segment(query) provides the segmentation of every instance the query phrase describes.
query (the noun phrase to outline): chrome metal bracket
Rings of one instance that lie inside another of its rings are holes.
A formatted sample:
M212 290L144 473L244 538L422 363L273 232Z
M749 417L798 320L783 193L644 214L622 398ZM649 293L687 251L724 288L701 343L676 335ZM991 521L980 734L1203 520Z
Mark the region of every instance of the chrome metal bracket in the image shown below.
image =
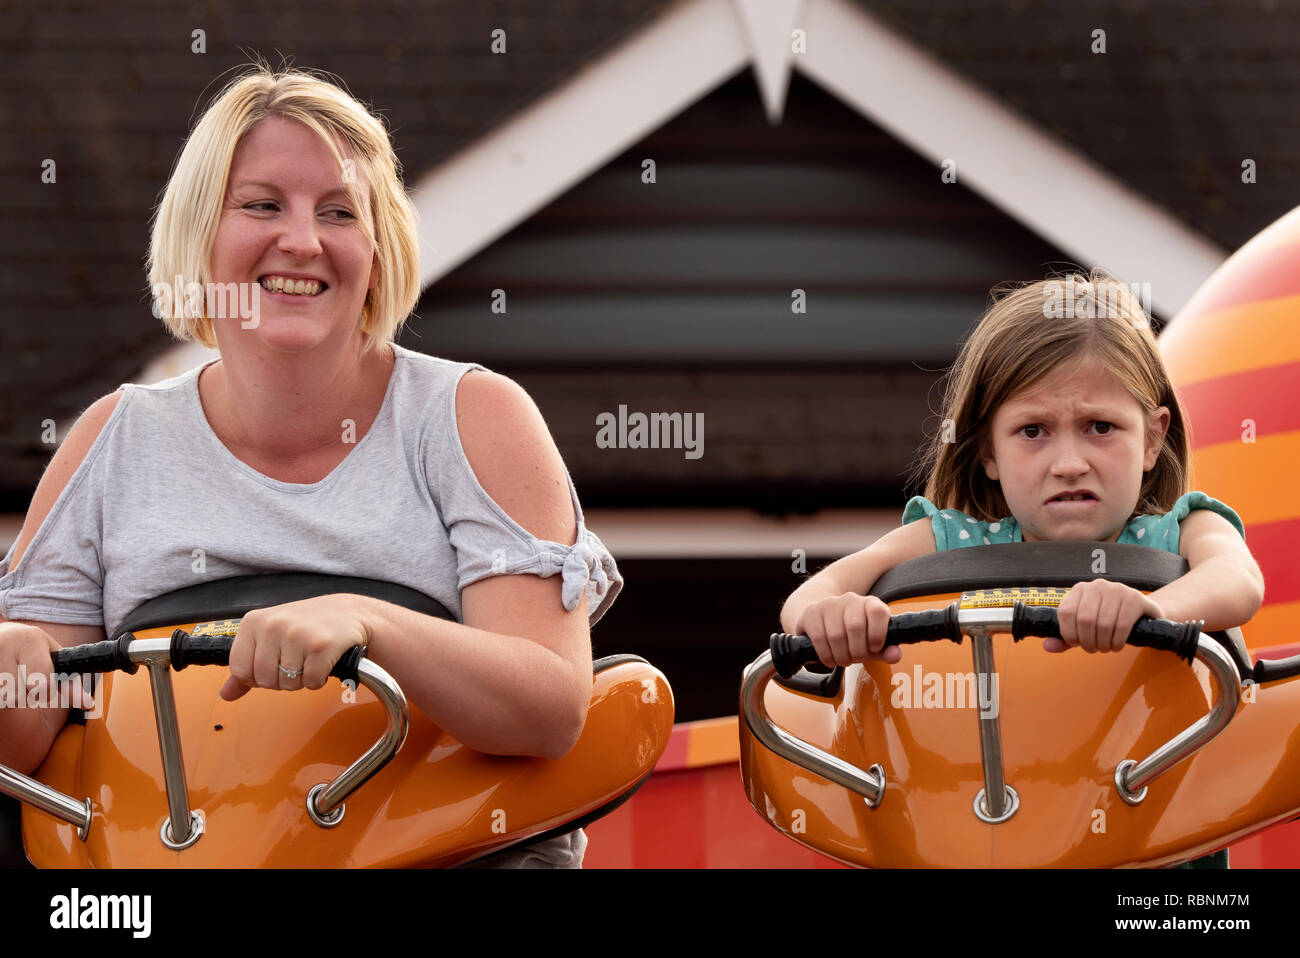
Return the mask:
M341 822L345 813L346 805L340 804L327 815L321 813L318 809L318 796L327 788L325 783L316 784L310 791L306 801L307 813L314 823L323 828L333 828Z
M28 804L77 827L76 836L83 842L87 840L93 812L93 807L89 796L81 800L54 789L35 779L17 772L0 764L0 792Z
M132 645L151 645L155 642L166 647L162 649L142 649L143 661L148 669L169 811L169 817L165 820L160 836L165 846L175 849L189 848L202 836L202 817L198 829L194 829L194 818L188 805L188 793L170 667L170 639L138 641Z
M1146 758L1139 761L1127 758L1118 765L1114 778L1117 793L1129 805L1138 805L1146 797L1148 785L1160 775L1198 750L1221 732L1235 716L1240 703L1242 684L1236 664L1218 642L1202 633L1199 638L1195 658L1205 664L1216 681L1219 695L1208 713L1192 725L1156 749Z
M341 820L343 813L343 802L391 761L404 742L409 730L409 706L402 690L391 676L383 669L366 658L359 661L357 672L359 683L369 689L385 707L387 722L386 730L370 749L328 784L322 783L313 787L306 801L308 815L320 827L333 827Z
M776 754L863 796L869 808L877 808L885 795L886 777L884 767L877 763L865 771L829 753L796 738L773 723L764 703L764 692L769 680L776 674L769 650L763 653L745 669L741 696L744 719L754 736L765 746Z
M975 796L974 807L976 816L985 822L994 823L1005 821L1014 815L1019 806L1018 794L1006 783L1000 735L1000 688L996 682L991 636L986 628L976 627L970 630L977 696L976 707L980 706L979 694L981 689L992 688L997 697L995 701L998 707L991 715L979 714L978 723L984 786Z
M165 819L160 830L160 837L163 844L168 848L179 851L192 846L203 835L205 824L204 817L201 810L195 810L190 813L189 825L186 830L188 834L184 840L179 841L174 837L170 817Z
M997 824L1012 817L1019 808L1019 795L1011 786L1005 785L1003 795L1003 800L1000 804L1001 808L1000 814L996 816L990 812L986 798L985 789L980 789L977 793L973 802L974 813L980 820L990 824Z

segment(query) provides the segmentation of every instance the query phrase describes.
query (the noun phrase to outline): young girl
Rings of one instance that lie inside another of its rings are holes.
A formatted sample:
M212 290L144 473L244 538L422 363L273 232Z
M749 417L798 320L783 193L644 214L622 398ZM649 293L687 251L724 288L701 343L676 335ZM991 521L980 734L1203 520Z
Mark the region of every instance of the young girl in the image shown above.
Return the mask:
M1178 621L1204 619L1207 632L1247 623L1263 602L1264 578L1244 542L1244 527L1234 510L1190 487L1190 447L1183 413L1140 304L1129 289L1096 270L1089 278L1074 275L1022 286L995 300L963 347L948 375L941 428L928 443L918 469L927 479L924 495L909 500L899 527L865 549L834 562L801 585L786 601L780 619L785 632L807 634L827 667L878 659L896 663L902 656L897 646L882 650L890 613L884 601L865 595L882 574L899 563L935 551L997 543L1054 540L1114 541L1169 550L1188 559L1189 573L1148 595L1117 582L1098 579L1076 583L1057 609L1063 639L1045 639L1043 648L1058 652L1076 644L1091 653L1122 649L1132 626L1142 615ZM1226 852L1209 858L1226 863Z

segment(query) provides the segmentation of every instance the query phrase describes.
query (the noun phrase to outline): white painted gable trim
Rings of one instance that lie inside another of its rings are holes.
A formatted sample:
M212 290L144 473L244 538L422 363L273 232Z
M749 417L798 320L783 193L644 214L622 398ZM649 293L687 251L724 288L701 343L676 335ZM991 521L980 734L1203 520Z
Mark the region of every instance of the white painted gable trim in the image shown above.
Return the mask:
M779 124L783 111L796 43L794 33L802 22L805 0L733 0L742 31L751 52L753 66L769 121L774 125Z
M423 178L414 192L426 241L422 277L432 283L752 62L755 66L768 116L780 118L791 67L799 70L936 165L955 161L958 180L1084 265L1104 266L1127 282L1150 284L1154 309L1171 317L1228 254L1085 158L845 0L687 0L554 91ZM804 30L807 52L793 53L792 28Z
M422 283L430 285L743 69L751 61L730 0L693 0L676 5L637 34L423 177L411 194L421 223Z
M1103 266L1127 283L1150 283L1153 308L1171 318L1227 256L1227 252L1124 184L1108 172L1030 122L997 99L886 28L846 0L809 0L805 18L809 51L794 60L801 71L939 167L946 159L956 162L957 180L1085 266Z
M420 221L422 283L430 285L752 63L769 119L780 119L791 69L798 69L936 165L936 178L945 159L954 161L959 181L1085 266L1101 265L1126 282L1151 284L1152 307L1171 317L1226 258L1226 252L991 96L845 0L682 0L625 42L421 178L411 193ZM213 354L181 345L155 360L156 375L174 375L179 362L195 365ZM791 30L803 30L807 51L794 53Z

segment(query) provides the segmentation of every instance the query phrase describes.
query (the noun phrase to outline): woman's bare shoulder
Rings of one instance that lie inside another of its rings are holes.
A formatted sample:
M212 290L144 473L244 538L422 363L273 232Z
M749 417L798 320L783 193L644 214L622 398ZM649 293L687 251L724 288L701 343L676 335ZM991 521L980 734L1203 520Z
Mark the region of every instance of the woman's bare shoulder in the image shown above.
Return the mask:
M99 398L83 412L57 449L39 481L17 540L17 546L10 568L16 568L23 554L72 477L77 471L114 412L122 396L120 390Z
M472 370L459 379L456 396L456 423L464 454L484 491L517 523L536 537L559 542L572 542L576 533L576 518L570 497L565 466L538 407L524 389L508 377L484 370Z

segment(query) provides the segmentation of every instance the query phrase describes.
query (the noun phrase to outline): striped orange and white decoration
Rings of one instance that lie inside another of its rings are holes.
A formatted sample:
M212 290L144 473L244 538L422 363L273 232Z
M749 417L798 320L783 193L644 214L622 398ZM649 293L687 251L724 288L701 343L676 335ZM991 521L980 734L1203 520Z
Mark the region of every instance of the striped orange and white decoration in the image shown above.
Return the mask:
M1295 559L1295 543L1300 540L1300 211L1298 207L1248 242L1206 281L1160 336L1161 350L1189 417L1194 466L1192 486L1236 509L1246 527L1247 543L1265 575L1265 604L1243 631L1248 647L1272 657L1300 650L1300 568Z

